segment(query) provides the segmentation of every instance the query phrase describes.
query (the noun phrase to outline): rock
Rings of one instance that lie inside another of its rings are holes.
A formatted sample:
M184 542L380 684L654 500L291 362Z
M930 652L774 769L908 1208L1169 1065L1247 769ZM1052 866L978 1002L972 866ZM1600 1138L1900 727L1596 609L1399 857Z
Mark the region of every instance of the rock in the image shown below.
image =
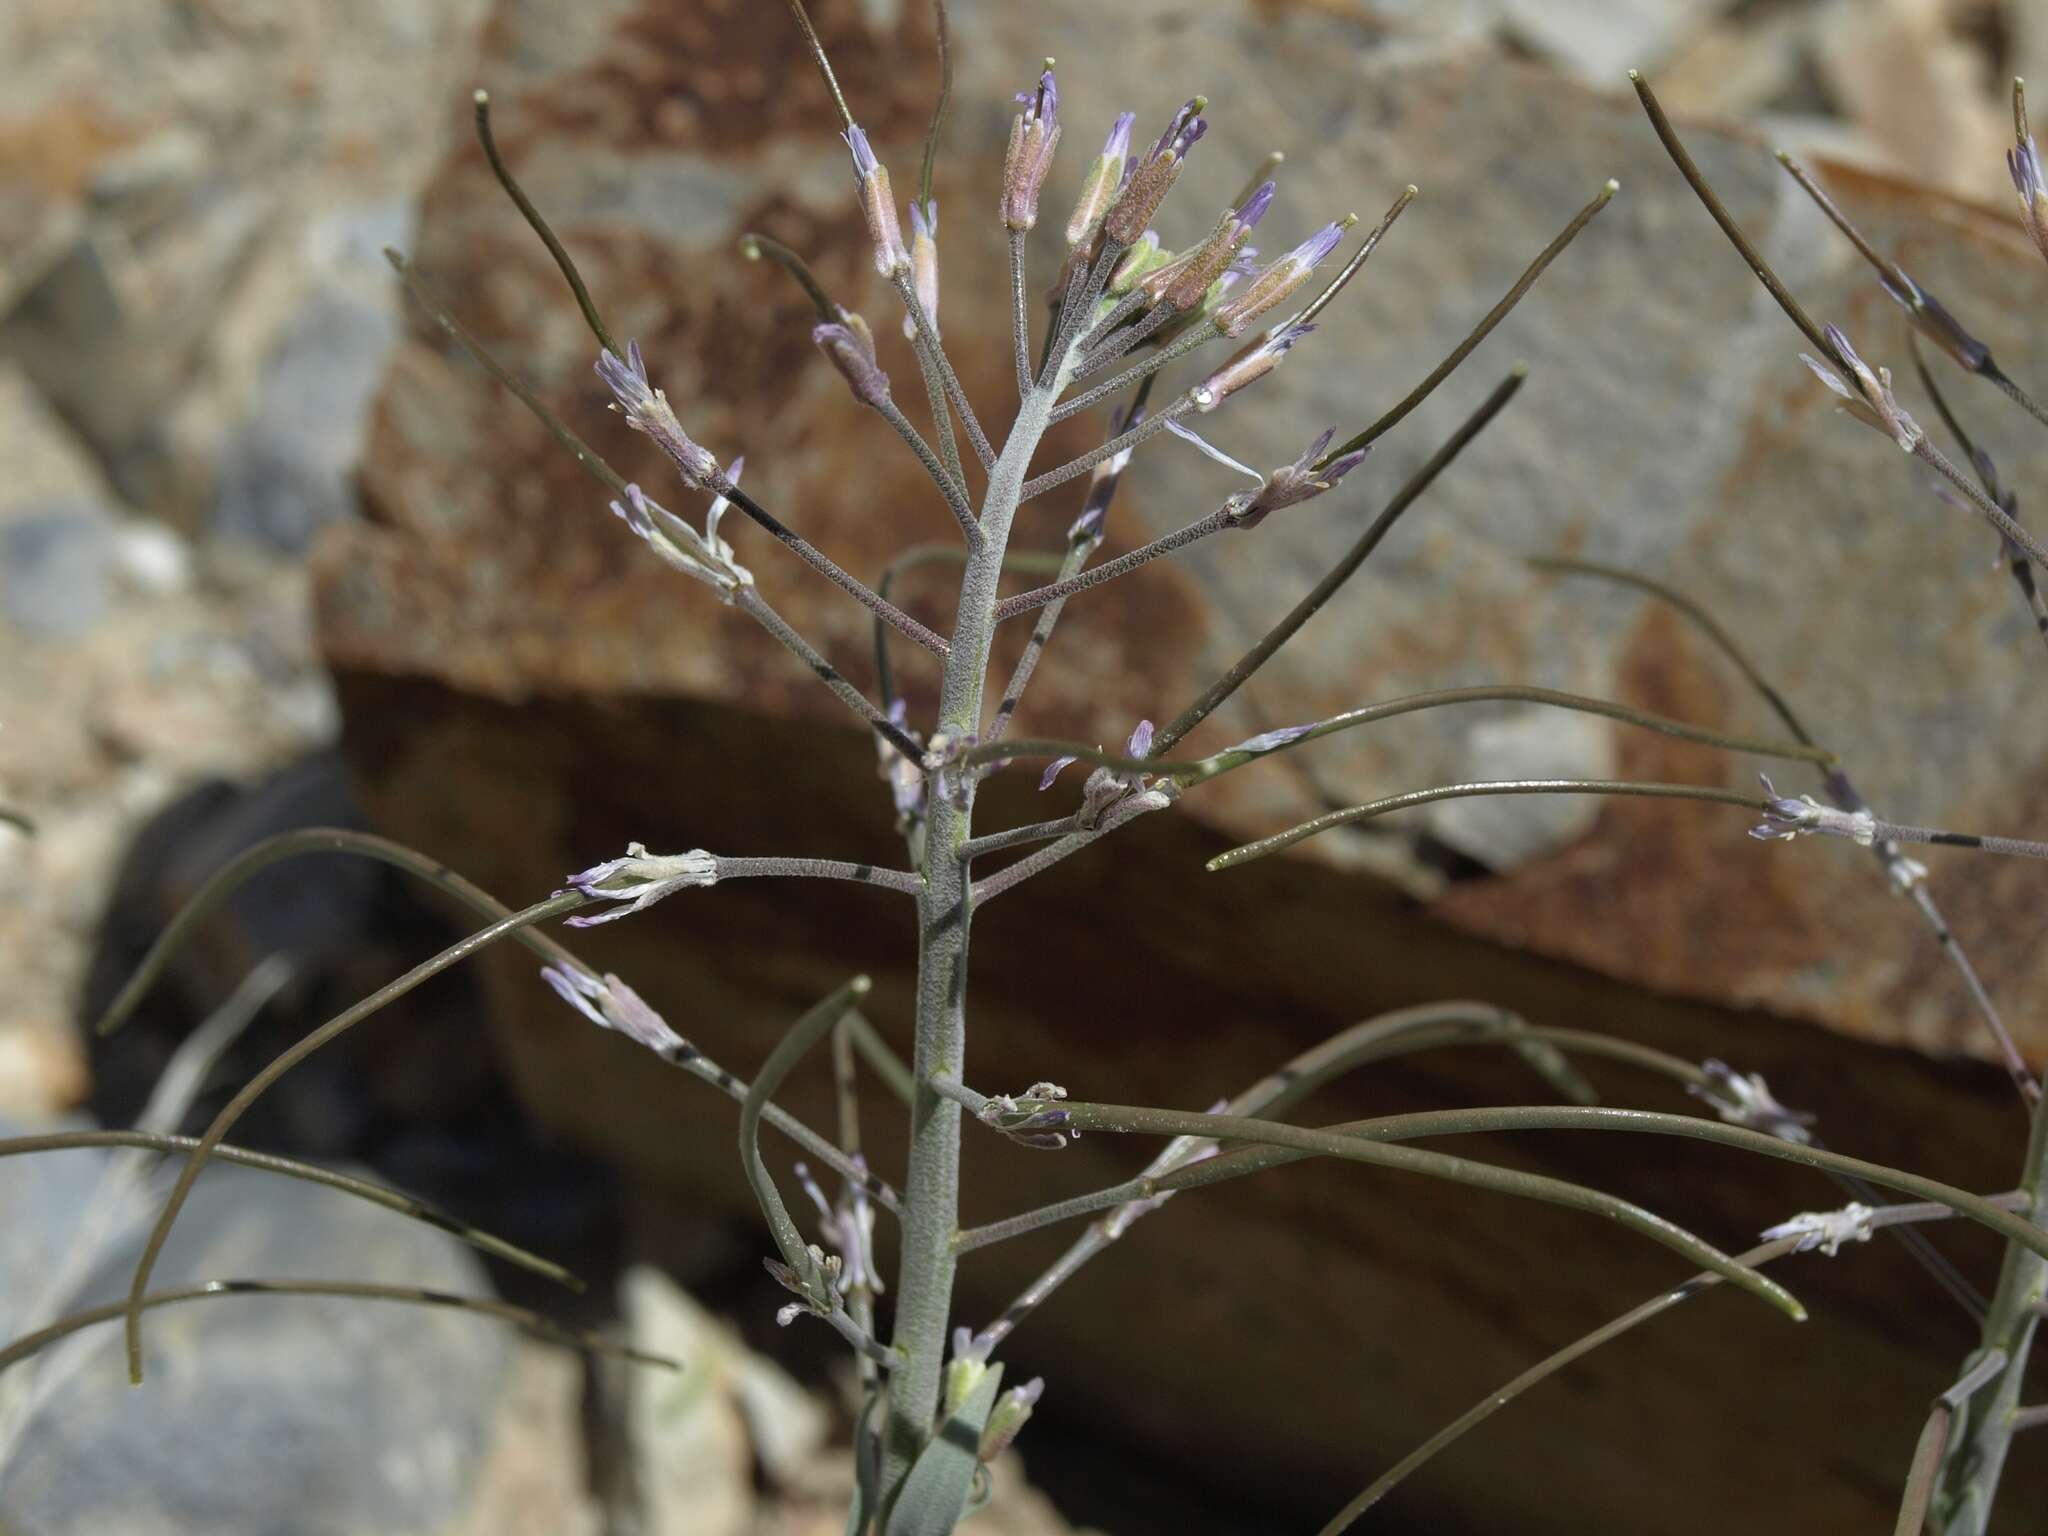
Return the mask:
M329 215L309 233L309 263L315 272L294 313L284 322L258 377L252 415L236 427L222 465L220 487L209 525L213 533L289 552L303 552L320 528L356 510L349 479L359 458L368 410L399 328L380 249L407 243L412 223L403 206L381 203Z
M516 1341L508 1377L500 1392L486 1456L477 1469L468 1508L436 1536L604 1536L603 1510L584 1484L581 1403L584 1361L559 1347L523 1338Z
M2035 821L2048 718L2023 709L2041 660L1982 529L1934 502L1892 449L1838 418L1795 359L1800 344L1675 174L1633 103L1483 54L1416 43L1329 9L957 5L956 109L940 169L947 331L969 393L997 421L1011 392L1003 247L984 210L1021 61L1059 54L1070 144L1128 103L1157 119L1193 85L1212 95L1215 123L1164 222L1183 241L1271 143L1289 151L1276 242L1352 205L1369 216L1413 176L1424 196L1288 366L1206 427L1237 458L1280 464L1326 424L1361 425L1425 374L1609 175L1625 190L1485 347L1329 498L1072 603L1019 727L1099 742L1176 711L1306 589L1518 357L1534 363L1530 385L1328 609L1190 748L1425 689L1508 681L1590 692L1728 731L1770 730L1766 714L1694 635L1635 593L1530 575L1524 555L1566 551L1667 576L1717 612L1848 757L1882 807L1934 823L2014 830ZM1218 850L1326 809L1457 778L1496 707L1473 706L1352 733L1209 785L976 918L974 1077L988 1089L1052 1078L1116 1102L1208 1105L1361 1015L1472 990L1523 1012L1761 1071L1841 1145L1987 1190L2009 1179L2015 1120L1999 1077L1890 1049L1983 1053L1940 954L1854 849L1761 846L1718 807L1617 804L1501 876L1446 881L1413 823L1337 838L1223 877L1193 878ZM374 411L360 522L332 525L316 554L318 618L372 820L517 903L630 841L900 862L867 740L805 672L626 538L575 465L427 323L415 318ZM1395 1457L1548 1350L1674 1282L1666 1257L1557 1211L1458 1198L1410 1180L1311 1166L1183 1201L1080 1279L1017 1342L1092 1429L1180 1458L1188 1481L1246 1476L1290 1521L1322 1518ZM777 31L743 11L622 1L560 20L501 5L487 62L504 150L699 439L748 458L749 490L864 578L904 544L951 535L945 512L813 353L802 295L731 248L752 227L806 251L828 291L868 314L893 377L915 378L867 262L831 107ZM1817 1320L1796 1341L1728 1303L1576 1368L1570 1402L1496 1425L1483 1478L1455 1458L1413 1488L1395 1517L1522 1530L1815 1524L1884 1519L1924 1403L1968 1344L1912 1271L1839 1265L1795 1276ZM751 1074L786 1022L857 969L875 977L872 1017L903 1047L911 997L908 913L867 891L759 889L749 882L602 930L587 945L719 1061ZM522 954L484 960L500 1046L530 1104L560 1131L686 1200L747 1210L725 1109L563 1009ZM476 331L629 478L671 485L657 453L606 413L587 338L551 264L468 148L452 153L428 192L417 262ZM2038 257L1997 217L1877 177L1829 174L1854 213L2010 360L2048 355ZM1700 127L1687 133L1721 194L1813 308L1902 364L1886 299L1758 144ZM1776 1169L1557 1137L1485 1150L1594 1182L1734 1242L1813 1200ZM928 13L818 8L847 96L906 187L930 96ZM2032 871L1980 862L1935 877L1999 994L2020 1001L2048 982L2048 954L2026 934ZM970 1142L965 1206L979 1220L1129 1175L1141 1152L1092 1135L1057 1157ZM1388 1066L1323 1105L1328 1118L1537 1094L1511 1062L1468 1050ZM742 525L731 535L768 595L861 687L874 686L865 615ZM1111 525L1115 550L1178 527L1232 488L1212 463L1163 436L1139 451ZM1592 729L1622 777L1750 786L1757 763L1604 723ZM961 1271L964 1319L992 1318L1059 1248L1050 1235ZM1988 391L1958 391L2015 484L2041 478L2048 454ZM986 786L984 826L1047 815L1025 769ZM1055 545L1079 489L1026 514L1020 543ZM831 1123L823 1071L789 1085L791 1112ZM931 670L901 661L913 719L931 718ZM1620 1076L1600 1080L1618 1102L1682 1106ZM942 619L943 583L928 573L901 600ZM1843 1379L1887 1415L1881 1425L1839 1412ZM1058 431L1044 460L1088 448L1099 422ZM2016 1012L2029 1052L2048 1054L2048 1022Z
M147 0L19 0L0 27L21 29L0 57L34 62L7 72L9 113L0 138L0 354L16 361L90 438L125 500L184 529L197 525L220 497L219 475L231 460L244 496L252 476L269 484L286 534L340 506L340 438L356 421L322 408L355 398L395 307L380 285L378 314L327 313L307 295L320 282L317 242L338 211L406 207L461 117L484 0L420 7L407 0L376 0L346 8L264 7L259 19L214 8L202 17L169 12ZM320 336L330 336L341 380L297 401L317 408L286 420L274 401L255 442L243 428L264 389L302 386ZM373 247L350 255L362 275L383 271ZM298 348L293 378L276 380L272 360Z
M10 1526L57 1536L135 1532L267 1536L275 1531L427 1533L443 1528L468 1496L512 1350L503 1325L450 1311L328 1298L238 1296L155 1310L146 1317L146 1381L141 1391L127 1385L119 1323L84 1331L67 1350L10 1372L17 1393L31 1370L43 1375L0 1476ZM219 1168L198 1186L155 1274L158 1287L270 1275L376 1281L488 1295L480 1263L454 1240L365 1205L247 1170ZM102 1154L74 1152L0 1164L0 1200L8 1225L5 1332L11 1337L46 1320L18 1310L104 1192L96 1177ZM142 1229L129 1223L98 1251L87 1280L55 1307L62 1312L123 1295Z
M53 504L112 501L112 492L86 447L54 411L20 367L0 361L0 519L12 515L13 509L42 507Z
M109 513L97 506L71 506L12 516L0 525L0 611L17 629L30 636L43 639L72 637L96 625L103 618L112 596L115 535Z
M623 1278L622 1293L630 1334L637 1347L685 1362L681 1374L638 1368L631 1377L630 1442L636 1477L636 1509L648 1536L742 1536L754 1530L754 1484L757 1459L770 1476L786 1482L823 1447L827 1422L823 1408L770 1363L748 1352L735 1336L658 1271L638 1265Z

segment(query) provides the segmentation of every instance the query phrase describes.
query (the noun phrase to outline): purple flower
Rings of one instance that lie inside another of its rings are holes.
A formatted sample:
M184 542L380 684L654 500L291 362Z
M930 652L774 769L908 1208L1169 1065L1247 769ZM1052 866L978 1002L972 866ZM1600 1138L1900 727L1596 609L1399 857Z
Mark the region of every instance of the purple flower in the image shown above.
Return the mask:
M1271 206L1277 192L1277 183L1269 179L1263 183L1236 212L1236 222L1247 230L1257 225Z
M1230 514L1233 525L1240 528L1254 527L1270 513L1311 499L1331 489L1364 459L1369 448L1362 448L1340 455L1320 468L1316 467L1334 435L1334 429L1325 429L1293 463L1275 470L1257 491L1236 499L1239 509Z
M1148 719L1142 719L1135 728L1128 740L1126 756L1135 759L1142 759L1149 756L1154 735L1154 724Z
M1102 158L1115 162L1121 167L1128 153L1131 132L1136 120L1135 112L1123 112L1118 115L1109 134L1106 138L1102 152Z
M985 1423L977 1453L978 1460L984 1463L994 1462L1014 1440L1032 1414L1034 1406L1042 1394L1044 1382L1042 1377L1035 1377L1023 1385L1004 1392L998 1399Z
M1072 756L1062 756L1052 760L1042 774L1038 787L1041 793L1050 789L1063 770L1078 760Z
M1053 72L1047 67L1034 90L1019 94L1016 99L1025 108L1014 120L1006 156L1000 211L1005 224L1012 231L1027 231L1035 226L1040 192L1049 171L1061 129L1057 119L1058 94Z
M1105 142L1102 152L1089 166L1066 231L1066 243L1071 248L1092 244L1129 168L1126 161L1131 130L1136 114L1127 112L1119 115Z
M687 1043L619 977L608 973L601 981L584 971L566 966L543 966L541 976L568 1003L597 1025L623 1034L644 1047L671 1059L688 1048Z
M2048 260L2048 181L2035 140L2029 135L2020 138L2015 147L2007 152L2008 167L2018 195L2024 224L2044 257Z
M890 388L888 377L878 364L872 335L865 323L857 314L841 309L842 322L817 324L813 329L812 338L843 377L856 400L879 411L889 402Z
M1889 296L1905 310L1910 323L1967 371L1982 372L1990 361L1989 348L1965 330L1959 321L1901 269L1894 268L1899 281L1880 270L1879 282Z
M611 502L611 509L668 564L713 587L729 605L741 587L753 585L752 573L736 561L732 547L717 534L718 523L728 504L723 493L716 497L707 513L703 535L645 495L636 483L626 486L627 503ZM737 457L721 479L729 486L737 482L744 462Z
M922 203L910 203L912 282L914 290L935 335L939 332L938 315L939 294L936 237L938 230L938 212L935 198ZM911 315L906 313L902 322L905 339L915 339L918 327Z
M1200 114L1207 106L1206 98L1197 96L1188 100L1175 114L1155 144L1145 163L1156 162L1168 154L1184 159L1188 151L1206 132L1207 122Z
M864 214L873 246L876 270L886 277L911 270L911 260L905 245L887 171L874 155L865 132L857 125L852 125L842 136L851 153Z
M1200 412L1206 413L1214 410L1226 399L1271 372L1292 347L1316 329L1312 324L1294 323L1272 332L1244 347L1192 391L1190 396Z
M718 860L703 849L696 849L677 855L657 857L637 842L629 844L626 856L606 861L567 878L569 886L592 900L623 903L595 917L575 916L566 920L570 926L587 927L609 922L644 909L678 890L713 885L718 879Z
M1269 180L1263 183L1238 210L1226 211L1208 239L1182 259L1148 276L1144 283L1150 297L1184 313L1199 309L1210 296L1213 284L1223 279L1227 288L1254 226L1272 204L1277 184Z
M652 387L637 342L628 342L628 356L624 362L608 349L602 349L594 368L615 397L615 403L631 427L651 437L676 464L687 484L698 489L710 489L718 467L712 454L690 439L681 427L662 390Z
M1891 376L1887 368L1880 367L1873 373L1852 347L1845 333L1832 324L1824 328L1824 334L1850 376L1847 382L1835 366L1801 352L1801 360L1843 402L1842 411L1862 423L1888 435L1904 451L1913 453L1926 435L1896 401L1891 388Z
M1219 329L1227 336L1241 335L1253 319L1286 300L1340 244L1346 231L1357 222L1355 215L1347 215L1324 226L1274 262L1240 294L1218 309L1214 318Z
M1137 158L1123 179L1118 198L1104 217L1103 229L1108 238L1127 247L1139 238L1183 169L1187 153L1206 131L1207 121L1199 115L1207 105L1205 97L1192 97L1173 117L1149 154Z
M1227 753L1241 752L1258 754L1272 751L1290 745L1315 729L1314 723L1278 728L1253 736L1228 749Z

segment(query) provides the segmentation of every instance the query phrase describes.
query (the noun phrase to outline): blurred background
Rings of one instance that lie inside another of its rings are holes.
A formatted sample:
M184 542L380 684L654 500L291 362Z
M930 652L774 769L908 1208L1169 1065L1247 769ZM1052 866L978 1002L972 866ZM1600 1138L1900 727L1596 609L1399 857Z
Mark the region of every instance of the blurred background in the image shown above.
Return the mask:
M389 870L323 856L275 865L204 925L123 1035L93 1043L85 1028L172 913L227 858L276 831L343 824L407 840L518 906L627 842L901 861L870 744L786 657L630 541L554 443L406 301L380 250L404 249L460 316L629 476L666 485L659 462L606 413L578 312L469 137L469 92L490 86L501 146L690 425L777 511L862 577L951 523L810 347L802 294L735 246L753 228L805 252L834 296L869 315L902 398L915 369L867 257L829 102L780 7L732 0L8 0L0 16L0 805L34 826L0 825L0 1128L134 1123L174 1060L197 1071L165 1121L193 1131L279 1048L463 931L443 899ZM1285 463L1323 426L1360 427L1424 375L1607 176L1624 190L1493 338L1315 511L1075 603L1025 712L1028 731L1110 741L1178 706L1287 607L1517 358L1531 384L1347 593L1215 724L1216 742L1420 688L1527 681L1757 734L1769 719L1699 637L1635 592L1535 575L1525 557L1560 552L1642 569L1709 603L1900 819L2026 834L2048 818L2036 642L1986 534L1826 407L1785 325L1662 156L1623 79L1645 69L1728 203L1810 305L1892 366L1923 423L1895 310L1768 153L1783 144L2038 396L2048 377L2043 271L2011 205L2009 78L2048 71L2048 7L2025 0L1228 0L1212 5L954 2L955 94L938 172L945 336L986 421L1010 399L1003 242L990 210L1014 92L1057 55L1067 126L1033 270L1049 282L1076 173L1120 108L1152 125L1200 89L1213 123L1161 225L1168 246L1190 240L1268 149L1285 150L1272 248L1351 208L1370 221L1411 180L1422 196L1288 368L1210 421L1215 441L1256 465ZM589 1277L577 1298L334 1196L216 1171L159 1274L373 1277L503 1296L687 1359L681 1381L624 1373L466 1318L251 1298L153 1318L152 1390L128 1392L111 1331L0 1382L0 1521L10 1532L836 1532L849 1383L824 1330L777 1330L726 1104L565 1012L522 957L500 953L427 987L279 1085L235 1139L370 1169ZM1600 722L1496 705L1417 717L1215 784L978 919L975 1081L990 1091L1054 1077L1084 1098L1204 1106L1357 1016L1458 995L1760 1071L1838 1147L1986 1191L2011 1185L2024 1121L1941 952L1852 847L1758 847L1709 808L1499 801L1326 840L1238 874L1193 878L1219 849L1330 807L1457 777L1577 774L1748 785L1754 764ZM1012 1375L1046 1374L1048 1394L978 1529L1028 1536L1308 1530L1414 1444L1525 1365L1678 1278L1669 1255L1569 1214L1306 1166L1173 1204L1018 1335ZM1721 1294L1574 1368L1449 1453L1372 1518L1410 1532L1867 1528L1888 1517L1922 1416L1975 1336L1969 1317L1901 1253L1882 1245L1785 1274L1816 1314L1803 1330ZM876 975L876 1023L907 1048L910 924L884 897L744 887L603 930L586 945L717 1059L750 1076L785 1020L856 968ZM75 1153L0 1162L0 1334L125 1289L130 1227L79 1233L124 1167ZM1604 1185L1728 1244L1836 1194L1814 1177L1679 1146L1588 1146L1567 1137L1481 1140L1475 1154ZM908 196L938 74L923 0L817 0L848 99ZM1933 858L1936 888L2033 1062L2048 1056L2037 873ZM1511 1063L1450 1051L1398 1062L1302 1111L1323 1120L1536 1094ZM1055 1157L970 1142L973 1220L1123 1177L1144 1154L1099 1136ZM1176 527L1229 491L1214 465L1163 437L1140 452L1111 524L1114 550ZM743 529L733 537L775 602L864 688L875 672L862 615ZM2007 402L1958 374L1949 394L2024 499L2048 453ZM1063 1233L967 1265L961 1307L991 1317L1059 1247ZM1048 815L1022 770L985 797L987 826ZM2048 1481L2023 1443L2003 1508L2016 1531ZM1020 522L1020 543L1057 546L1081 482ZM1665 1084L1596 1072L1616 1101L1683 1109ZM1942 1250L1988 1287L1996 1248L1945 1230ZM791 1087L791 1109L830 1121L822 1063ZM915 721L935 695L921 658L900 662ZM901 1156L877 1095L869 1134L885 1167ZM943 581L926 574L902 600L943 618ZM1053 447L1085 450L1102 423L1077 418Z

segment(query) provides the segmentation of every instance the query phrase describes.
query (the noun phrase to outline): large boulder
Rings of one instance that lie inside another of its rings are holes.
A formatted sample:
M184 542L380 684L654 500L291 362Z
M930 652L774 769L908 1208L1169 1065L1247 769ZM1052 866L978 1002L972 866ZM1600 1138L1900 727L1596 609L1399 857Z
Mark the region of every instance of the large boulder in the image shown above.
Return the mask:
M1168 244L1189 239L1269 146L1288 151L1283 200L1261 235L1277 249L1348 206L1370 217L1412 178L1424 193L1309 345L1206 428L1238 458L1280 464L1325 425L1357 426L1407 391L1609 175L1625 190L1486 346L1333 496L1074 602L1020 723L1031 732L1120 741L1139 717L1167 717L1287 607L1517 357L1534 363L1530 386L1330 608L1200 737L1199 746L1426 687L1520 681L1615 697L1704 724L1761 733L1769 719L1698 638L1632 593L1531 577L1522 556L1564 550L1665 575L1720 612L1898 819L1986 829L2027 825L2048 719L2014 707L2040 658L1983 529L1937 503L1880 440L1838 419L1796 359L1799 342L1678 180L1631 101L1309 7L1000 5L957 3L955 103L938 179L947 344L986 420L1013 399L1001 233L990 211L1010 99L1046 52L1062 58L1068 155L1051 203L1120 106L1153 123L1198 87L1216 120L1167 216ZM1545 733L1508 708L1412 715L1207 786L977 918L972 1079L990 1091L1055 1077L1083 1097L1202 1106L1362 1013L1460 993L1764 1071L1850 1149L1986 1189L2010 1183L2021 1124L1998 1075L1884 1049L1985 1050L1940 953L1855 848L1751 844L1736 811L1627 802L1560 817L1533 803L1512 837L1474 817L1335 836L1237 874L1198 877L1216 850L1329 807L1541 758L1620 776L1748 785L1758 764L1617 727ZM368 520L331 529L317 556L320 627L372 818L518 902L627 843L901 862L871 745L816 683L744 619L660 566L603 511L604 497L519 406L422 321L387 376L361 480ZM754 494L867 579L902 546L952 533L943 504L808 344L808 305L781 273L734 253L749 228L806 252L827 290L869 314L900 398L918 415L914 367L868 259L833 110L778 14L618 0L557 13L502 3L485 35L501 145L576 254L616 334L636 337L692 433L724 456L744 451ZM1676 1278L1668 1256L1563 1213L1459 1196L1420 1182L1308 1167L1175 1203L1019 1336L1019 1352L1121 1433L1241 1472L1275 1500L1314 1513L1533 1358ZM1577 1369L1553 1410L1510 1416L1411 1495L1437 1527L1783 1529L1883 1518L1924 1410L1972 1333L1894 1253L1794 1274L1819 1318L1802 1333L1726 1296ZM587 947L736 1072L757 1068L781 1022L857 968L875 976L874 1018L903 1042L913 961L908 905L863 891L743 883L590 935ZM487 959L500 1043L532 1102L556 1124L677 1197L743 1202L727 1110L566 1014L520 956ZM577 310L472 146L453 153L427 193L417 262L471 325L625 473L685 509L656 452L607 414ZM1844 178L1840 195L2019 372L2040 349L2039 264L2005 221L1901 187ZM1696 1152L1560 1137L1481 1150L1622 1191L1736 1246L1769 1220L1839 1198L1809 1177ZM1697 128L1698 158L1792 283L1882 360L1905 360L1887 302L1756 143ZM907 196L934 81L926 10L817 6L846 93ZM2034 1055L2048 1028L2017 1006L2048 967L2023 924L2026 866L1938 862L1934 881ZM1096 1136L1055 1158L974 1142L967 1202L973 1220L1121 1176L1140 1149ZM863 688L874 686L867 616L744 525L733 536L772 600ZM1547 1095L1490 1053L1465 1051L1391 1067L1324 1106L1343 1113ZM1232 488L1213 463L1164 437L1141 450L1112 523L1113 550L1179 526ZM1961 379L1954 391L2018 484L2048 461L2005 404ZM977 1257L962 1271L962 1308L992 1313L1057 1240ZM983 826L1047 815L1024 770L990 784ZM1080 492L1071 486L1020 517L1019 545L1056 547ZM790 1087L790 1108L829 1124L830 1088L819 1070ZM932 670L900 660L914 721L931 715ZM944 580L926 572L900 593L943 620ZM1099 420L1056 430L1043 462L1086 448ZM1666 1090L1614 1075L1616 1094L1674 1108Z

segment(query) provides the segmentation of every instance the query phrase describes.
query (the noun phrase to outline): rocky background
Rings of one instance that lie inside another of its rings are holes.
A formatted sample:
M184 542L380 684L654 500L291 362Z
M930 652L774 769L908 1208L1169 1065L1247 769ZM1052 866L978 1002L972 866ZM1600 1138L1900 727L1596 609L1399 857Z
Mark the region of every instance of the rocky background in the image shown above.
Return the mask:
M462 315L630 475L661 475L602 411L580 318L466 136L468 90L492 87L503 147L702 439L748 456L755 491L856 572L948 522L811 351L794 290L732 249L754 227L808 252L832 291L881 318L827 103L778 10L715 0L371 0L15 0L0 15L0 797L35 827L0 837L0 1118L131 1120L180 1039L270 953L288 956L264 1015L194 1097L200 1112L283 1042L436 945L448 919L395 880L309 863L274 876L210 931L120 1047L89 1058L79 1023L189 890L234 849L281 827L354 821L415 843L514 900L628 840L892 858L870 747L802 673L624 538L573 464L402 300L377 250L407 248ZM1607 175L1625 190L1496 337L1317 512L1075 604L1031 701L1031 729L1108 740L1175 708L1304 586L1515 357L1535 364L1530 388L1357 583L1215 728L1217 741L1423 687L1523 680L1745 731L1767 722L1711 652L1634 597L1531 579L1523 555L1566 550L1668 576L1730 619L1886 809L1943 825L2025 831L2048 809L2033 639L1982 534L1832 412L1795 362L1796 339L1689 198L1622 88L1626 66L1648 69L1724 195L1814 309L1897 367L1905 357L1887 301L1767 155L1773 141L1823 159L1834 193L2025 380L2048 350L2039 261L2011 218L2004 81L2048 60L2048 16L2020 0L997 7L961 0L954 112L940 178L947 336L986 415L1009 388L1000 242L981 217L1013 91L1044 52L1061 56L1069 170L1120 106L1150 122L1195 88L1216 104L1178 212L1216 205L1269 146L1289 154L1274 241L1417 182L1424 193L1315 341L1212 433L1252 463L1281 462L1324 424L1358 425L1408 388ZM588 1314L689 1360L684 1383L627 1381L469 1323L240 1300L158 1323L164 1398L122 1389L110 1336L0 1394L0 1526L8 1530L806 1531L832 1529L826 1355L769 1330L725 1112L650 1076L621 1043L574 1028L522 961L503 956L384 1022L375 1041L281 1086L262 1143L366 1163L603 1279ZM1307 813L1446 778L1540 771L1742 783L1749 766L1630 731L1482 708L1361 733L1220 784L989 912L978 951L988 1087L1054 1076L1097 1098L1204 1104L1353 1016L1461 993L1762 1070L1842 1146L1984 1189L2009 1183L2018 1117L1939 956L1850 848L1758 849L1707 808L1534 804L1323 841L1292 861L1194 880L1203 857ZM1175 1206L1018 1341L1054 1384L1025 1449L1069 1516L1120 1532L1300 1529L1497 1381L1671 1278L1664 1258L1557 1214L1501 1210L1387 1180L1307 1170ZM1808 1529L1883 1519L1923 1408L1966 1345L1965 1321L1893 1253L1793 1275L1818 1320L1796 1337L1724 1297L1579 1369L1417 1482L1387 1522L1415 1530ZM589 945L738 1071L758 1063L774 1022L857 967L876 974L879 1022L901 1033L908 928L869 900L741 890ZM376 1217L227 1178L167 1276L376 1273L561 1307ZM72 1303L118 1286L121 1224L85 1245L69 1224L118 1170L77 1156L1 1164L0 1332L39 1324L50 1272L82 1266ZM1829 1194L1822 1185L1659 1147L1614 1157L1558 1139L1487 1152L1607 1185L1729 1241ZM930 12L915 0L818 5L850 99L907 189L933 88ZM1930 859L1945 902L2034 1060L2048 1056L2032 869ZM1130 476L1112 539L1134 546L1216 500L1215 467L1161 441ZM1332 1115L1528 1095L1501 1063L1433 1057L1331 1101ZM1058 1161L983 1147L975 1215L1117 1177L1131 1153L1095 1138ZM860 683L872 680L860 613L765 549L741 549L769 592ZM1952 393L2022 488L2048 466L2023 417L1961 380ZM992 1532L1067 1529L1011 1466ZM964 1305L999 1308L1037 1250L968 1269ZM284 1421L301 1460L237 1457L237 1444ZM1056 541L1072 498L1055 496L1026 535ZM884 364L914 376L887 323Z

